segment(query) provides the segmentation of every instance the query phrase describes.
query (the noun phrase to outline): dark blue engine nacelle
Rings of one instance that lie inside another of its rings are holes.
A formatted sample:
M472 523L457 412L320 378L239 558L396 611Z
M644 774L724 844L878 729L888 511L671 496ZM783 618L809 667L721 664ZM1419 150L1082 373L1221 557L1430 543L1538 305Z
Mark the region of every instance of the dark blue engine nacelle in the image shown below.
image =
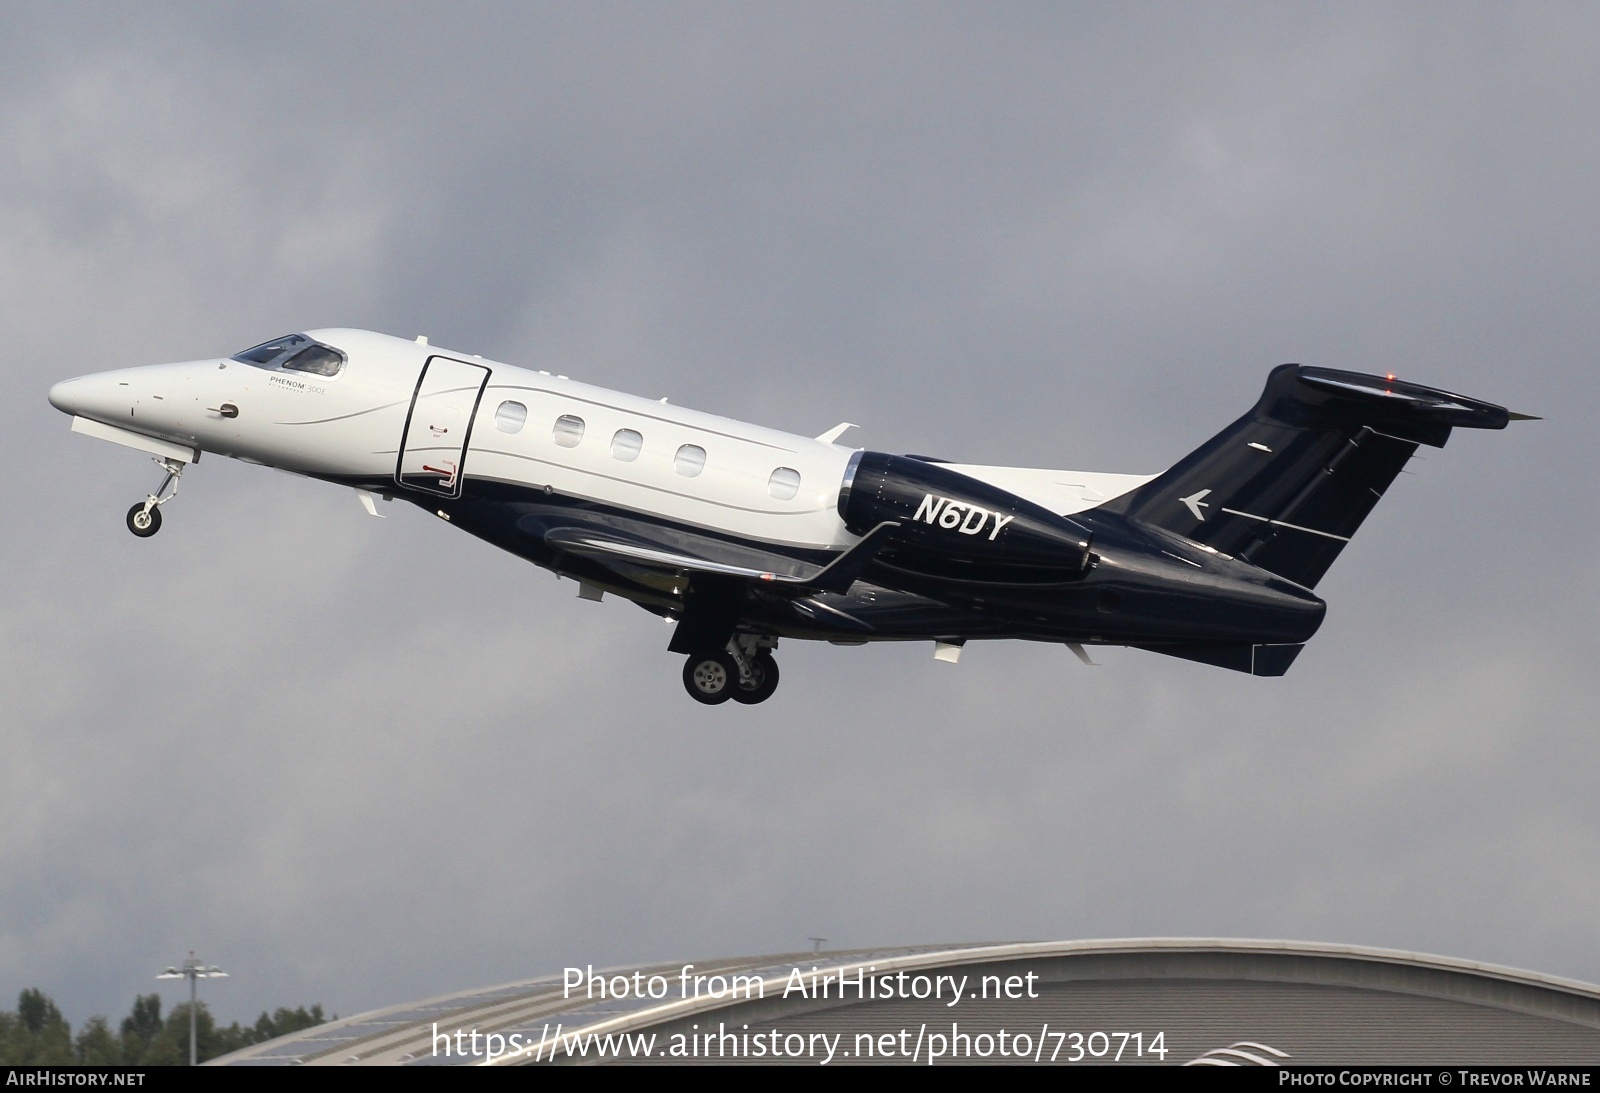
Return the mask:
M850 532L863 535L886 520L901 524L881 559L896 567L931 575L995 581L1074 580L1092 564L1092 534L1083 526L1013 494L931 462L915 458L863 451L853 456L845 475L837 507Z

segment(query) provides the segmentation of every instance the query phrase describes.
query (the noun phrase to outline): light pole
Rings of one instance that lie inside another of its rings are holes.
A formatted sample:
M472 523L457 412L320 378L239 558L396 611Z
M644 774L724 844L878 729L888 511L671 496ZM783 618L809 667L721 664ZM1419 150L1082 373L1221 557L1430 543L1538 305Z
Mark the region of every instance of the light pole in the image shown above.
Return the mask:
M199 961L192 950L181 968L169 966L155 978L160 979L173 979L188 978L190 985L190 1037L189 1066L197 1065L197 979L202 978L226 977L227 973L215 966L208 966Z

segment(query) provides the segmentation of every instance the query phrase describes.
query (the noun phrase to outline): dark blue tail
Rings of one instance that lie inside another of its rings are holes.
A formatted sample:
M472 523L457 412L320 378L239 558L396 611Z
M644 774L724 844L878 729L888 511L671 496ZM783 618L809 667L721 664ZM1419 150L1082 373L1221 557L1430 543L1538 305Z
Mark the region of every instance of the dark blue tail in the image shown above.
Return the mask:
M1153 481L1104 506L1138 521L1176 533L1309 588L1315 586L1420 444L1443 447L1454 427L1503 429L1514 416L1503 407L1391 378L1285 364L1273 370L1260 399L1251 411Z

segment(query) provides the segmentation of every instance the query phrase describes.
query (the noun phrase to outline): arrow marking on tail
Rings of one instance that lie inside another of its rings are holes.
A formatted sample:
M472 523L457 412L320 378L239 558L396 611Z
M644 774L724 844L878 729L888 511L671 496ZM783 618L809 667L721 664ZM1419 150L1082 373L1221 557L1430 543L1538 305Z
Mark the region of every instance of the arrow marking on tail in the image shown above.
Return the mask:
M1205 489L1187 497L1178 499L1187 506L1196 519L1203 521L1206 515L1200 510L1209 504L1202 499L1211 493L1211 489Z

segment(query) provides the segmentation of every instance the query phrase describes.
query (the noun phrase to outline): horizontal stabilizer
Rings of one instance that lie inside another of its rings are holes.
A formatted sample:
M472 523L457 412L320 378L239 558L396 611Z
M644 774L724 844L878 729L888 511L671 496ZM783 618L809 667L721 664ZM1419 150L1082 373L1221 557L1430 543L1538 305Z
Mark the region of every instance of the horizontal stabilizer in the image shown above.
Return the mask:
M1502 406L1396 379L1328 369L1286 365L1275 368L1256 411L1301 426L1369 425L1396 436L1441 448L1454 427L1504 430L1512 415Z

